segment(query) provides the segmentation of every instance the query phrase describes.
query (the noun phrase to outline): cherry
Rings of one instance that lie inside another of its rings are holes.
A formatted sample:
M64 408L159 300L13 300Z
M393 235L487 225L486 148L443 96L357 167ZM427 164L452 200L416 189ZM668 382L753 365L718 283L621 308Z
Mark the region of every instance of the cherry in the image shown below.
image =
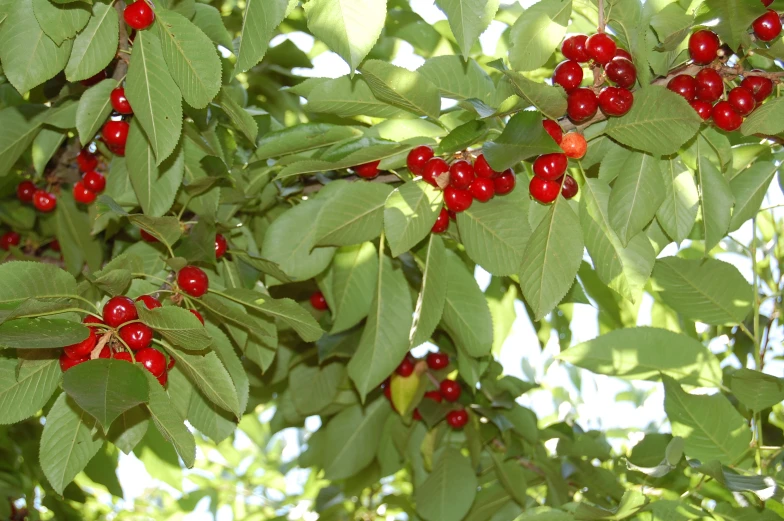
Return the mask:
M87 362L90 358L83 358L75 360L70 358L64 353L60 356L59 360L59 364L62 372L65 372L71 368L82 363Z
M542 123L544 128L549 135L557 142L555 143L561 144L563 137L563 132L561 127L556 121L545 119Z
M449 425L454 429L460 429L464 427L468 422L468 416L467 412L463 409L459 410L451 411L446 415L446 420Z
M483 178L476 178L469 188L469 191L474 198L475 199L481 202L486 202L492 199L495 194L494 181L493 179Z
M582 122L587 120L594 116L598 108L598 101L594 92L586 88L579 88L569 93L567 100L567 115L576 123Z
M57 199L55 195L42 189L37 189L33 195L33 205L39 211L48 213L54 210L57 203Z
M777 12L772 10L767 10L767 12L756 19L752 24L753 31L757 38L763 41L770 41L778 37L782 30L782 24L779 16Z
M363 164L353 167L354 172L360 177L367 179L372 179L378 176L379 171L378 167L380 163L380 160Z
M617 47L611 37L604 33L596 33L587 38L585 46L588 55L598 63L604 65L608 63L615 55Z
M476 176L483 178L493 178L497 177L501 174L492 169L487 162L483 154L480 154L476 159L474 163L474 169Z
M145 369L146 369L157 378L163 375L166 371L167 362L165 356L159 351L150 347L139 350L135 355L137 363L141 363Z
M425 165L434 155L433 149L429 146L425 145L421 145L411 150L407 157L407 166L412 173L421 177Z
M114 110L120 114L125 115L129 115L133 113L131 106L125 95L124 87L118 87L111 91L110 98L111 104Z
M579 87L583 79L583 70L581 66L577 61L568 60L560 63L554 70L552 81L556 84L561 85L567 93L568 93Z
M775 0L761 0L761 2L765 7L769 7L773 2Z
M763 101L772 93L773 83L770 79L760 76L746 76L741 82L740 86L750 91L756 101ZM754 70L750 72L765 72L760 70Z
M80 203L85 204L89 204L95 201L97 196L94 192L90 190L84 185L83 181L79 181L74 184L73 189L73 195L75 200Z
M209 283L208 277L204 271L198 267L189 265L181 269L177 275L177 282L180 289L191 296L196 297L200 297L206 293L208 289Z
M140 302L144 303L145 307L150 310L162 307L161 302L156 298L150 295L142 295L136 298L136 302Z
M445 208L441 208L438 216L431 230L433 234L434 233L438 234L443 233L448 229L449 223L449 213Z
M121 157L125 156L125 146L109 145L106 147L114 154Z
M169 362L167 366L167 370L171 371L174 367L176 362L174 358L172 357L170 357Z
M444 191L444 200L448 209L458 213L467 210L471 205L473 201L473 195L467 190L463 190L448 186Z
M310 297L310 302L312 307L317 310L322 311L326 311L328 308L328 304L323 293L320 291L315 291Z
M153 338L153 330L144 324L139 322L135 322L124 326L119 329L119 336L128 346L132 350L137 351L148 347L151 345Z
M98 172L94 171L87 171L82 177L82 181L85 187L93 192L97 194L103 192L105 188L106 184L106 179L104 175Z
M426 360L428 368L432 370L438 370L445 369L449 364L449 358L447 354L439 352L432 352L427 354ZM433 391L438 393L440 398L440 393Z
M516 184L516 177L514 173L511 169L506 169L500 176L493 179L494 189L495 195L505 195L513 191Z
M406 356L396 369L396 373L401 376L405 378L410 376L413 372L415 367L413 362Z
M97 84L108 77L108 74L105 69L88 78L80 81L80 84L86 87L89 87Z
M447 210L447 212L451 221L456 221L456 213L451 210Z
M227 250L227 241L225 237L221 234L217 234L215 240L215 251L216 259L222 258L225 254Z
M688 102L694 109L701 118L704 122L710 118L713 106L710 102L699 100L695 100Z
M141 237L143 241L150 243L156 243L160 241L154 236L145 230L141 228L140 233Z
M64 352L67 357L74 360L78 360L87 357L92 351L94 349L97 342L97 337L95 332L92 328L88 328L89 332L88 337L84 340L75 344L64 347Z
M104 306L102 313L104 322L110 327L115 328L127 322L138 319L138 314L133 300L126 296L115 296L108 300Z
M723 81L718 72L713 69L705 68L699 71L695 76L697 87L697 98L709 102L713 102L719 99L722 95L724 91L724 86Z
M52 240L49 244L49 246L52 250L56 252L60 252L61 248L58 240L54 239L56 240Z
M31 203L33 199L33 195L36 190L35 184L32 181L26 180L18 184L16 189L18 201L19 200L24 203Z
M102 130L102 137L107 146L111 147L115 147L115 149L124 148L127 140L129 129L129 124L124 121L108 121L104 126ZM137 2L141 1L143 4L145 0L137 0Z
M130 363L133 363L133 359L131 355L131 354L126 351L115 352L111 357L111 358L119 360L126 361Z
M460 190L464 190L468 189L475 177L474 167L468 162L464 160L459 160L450 165L450 186Z
M560 180L546 180L534 175L529 184L529 192L536 200L544 204L553 203L561 190L561 185Z
M162 387L165 387L168 381L168 372L164 372L161 376L157 378L157 379L159 383Z
M587 52L586 45L587 36L582 34L578 34L565 39L562 45L561 52L568 59L583 63L589 61L590 57Z
M697 83L694 77L684 74L679 74L674 77L668 82L667 89L680 95L688 101L695 100L697 88Z
M201 323L203 326L205 323L205 322L202 315L196 310L194 309L189 309L188 311L194 315Z
M96 317L92 315L86 315L82 321L83 324L100 324L105 325L105 322L97 317ZM95 330L97 328L90 328ZM97 330L96 333L97 335Z
M442 381L439 386L440 392L444 399L450 402L454 402L458 400L460 396L462 391L460 386L458 382L451 380L447 379Z
M599 93L599 104L603 113L609 116L621 116L629 112L633 103L633 95L629 90L618 87L606 87Z
M150 5L144 0L136 0L134 3L126 7L123 14L125 22L134 29L139 30L145 29L151 25L155 18L154 12Z
M735 110L729 102L725 101L720 101L712 108L711 116L716 126L725 131L733 131L738 129L741 125L743 121L743 117Z
M430 399L438 403L442 403L443 397L439 390L432 390L430 391L425 392L424 397L425 398Z
M619 48L617 48L615 53L614 58L624 58L628 60L633 62L633 58L631 54L627 51L623 49ZM636 75L636 70L635 73Z
M748 115L754 110L756 102L752 93L748 90L742 87L734 87L728 94L728 100L731 106L742 116Z
M10 231L0 236L0 249L8 251L11 246L17 246L20 244L21 238L20 234Z
M563 184L561 192L565 199L570 199L577 195L579 188L577 183L571 175L566 175L563 181Z
M449 166L443 158L434 157L427 161L422 172L422 178L428 183L434 186L438 186L436 179L441 175L449 171Z
M587 143L583 135L577 132L572 132L565 135L560 145L562 150L567 157L575 159L580 159L585 156L587 149Z
M568 160L566 155L562 153L552 153L539 156L533 163L533 171L536 176L546 180L554 180L560 178L566 170L568 165Z
M714 60L720 47L720 41L718 36L712 31L705 29L694 32L689 38L688 47L690 55L694 63L700 65L708 64Z
M635 84L637 75L635 67L631 60L621 57L614 57L605 67L605 72L608 78L620 87L626 88L630 88Z
M96 168L98 164L98 160L96 156L85 149L81 149L76 158L77 163L80 171L85 172L92 170Z

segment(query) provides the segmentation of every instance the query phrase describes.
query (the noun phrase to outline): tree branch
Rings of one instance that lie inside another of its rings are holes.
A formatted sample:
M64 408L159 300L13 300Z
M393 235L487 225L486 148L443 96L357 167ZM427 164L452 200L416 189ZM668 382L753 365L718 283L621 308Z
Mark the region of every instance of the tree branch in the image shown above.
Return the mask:
M114 6L119 16L120 21L119 26L119 39L117 56L118 60L112 78L120 82L127 74L129 59L127 55L130 47L129 37L126 24L124 23L123 14L126 5L124 0L117 0Z

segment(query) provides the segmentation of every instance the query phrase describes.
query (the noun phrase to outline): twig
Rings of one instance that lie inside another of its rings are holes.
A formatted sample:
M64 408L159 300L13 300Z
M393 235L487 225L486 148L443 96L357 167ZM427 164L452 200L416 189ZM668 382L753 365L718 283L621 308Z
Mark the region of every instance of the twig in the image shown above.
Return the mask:
M604 0L598 0L598 26L597 28L599 33L604 33L606 25L605 19L604 4Z
M123 13L126 5L124 0L118 0L115 4L115 8L119 16L120 21L119 26L118 60L112 78L118 81L120 81L126 76L129 62L128 54L130 49L129 38L126 25L123 20Z

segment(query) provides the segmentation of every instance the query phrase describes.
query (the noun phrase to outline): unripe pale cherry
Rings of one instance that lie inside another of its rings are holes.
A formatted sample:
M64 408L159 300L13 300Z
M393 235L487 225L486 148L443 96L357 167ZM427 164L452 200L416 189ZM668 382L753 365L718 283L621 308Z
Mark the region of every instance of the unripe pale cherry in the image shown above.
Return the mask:
M587 149L587 143L583 135L577 132L572 132L565 135L564 136L560 144L562 150L567 157L575 159L580 159L585 156Z

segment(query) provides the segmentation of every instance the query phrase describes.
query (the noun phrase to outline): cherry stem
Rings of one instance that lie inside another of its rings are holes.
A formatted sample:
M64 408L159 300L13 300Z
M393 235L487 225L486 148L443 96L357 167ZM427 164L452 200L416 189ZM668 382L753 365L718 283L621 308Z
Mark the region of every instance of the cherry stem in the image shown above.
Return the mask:
M128 68L129 62L128 58L124 55L130 53L130 49L129 38L126 25L123 21L123 15L126 5L125 0L119 0L113 5L119 16L120 21L119 26L119 32L118 55L121 59L119 59L113 73L112 77L119 82L126 76Z
M604 0L598 0L598 32L601 33L605 32L606 23L605 21L604 4Z

